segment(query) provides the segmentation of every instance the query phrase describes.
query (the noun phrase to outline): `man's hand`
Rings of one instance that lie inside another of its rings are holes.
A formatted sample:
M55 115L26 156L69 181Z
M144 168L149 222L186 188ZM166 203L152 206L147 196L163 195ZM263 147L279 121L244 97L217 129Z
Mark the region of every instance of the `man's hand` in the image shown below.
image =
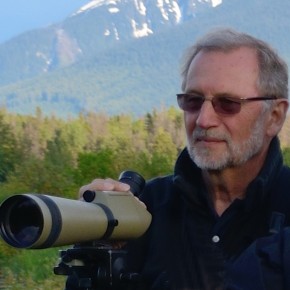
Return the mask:
M79 197L82 198L84 192L88 190L93 191L117 191L126 192L130 190L130 186L127 184L114 180L110 178L106 178L108 179L95 179L89 184L82 186L79 191Z

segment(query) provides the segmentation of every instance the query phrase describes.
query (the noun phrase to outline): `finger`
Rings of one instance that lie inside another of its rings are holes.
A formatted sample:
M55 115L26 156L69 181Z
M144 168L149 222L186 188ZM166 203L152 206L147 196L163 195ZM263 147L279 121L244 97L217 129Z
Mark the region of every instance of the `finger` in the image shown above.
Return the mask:
M107 179L96 179L94 180L89 184L82 186L79 191L79 196L82 197L83 193L88 190L95 191L127 191L131 188L130 187L128 184L122 183L118 181L109 178Z
M104 182L106 182L111 185L113 184L114 188L112 189L115 191L120 191L125 192L130 190L130 185L127 184L122 182L111 179L112 178L108 178L104 180L106 181Z

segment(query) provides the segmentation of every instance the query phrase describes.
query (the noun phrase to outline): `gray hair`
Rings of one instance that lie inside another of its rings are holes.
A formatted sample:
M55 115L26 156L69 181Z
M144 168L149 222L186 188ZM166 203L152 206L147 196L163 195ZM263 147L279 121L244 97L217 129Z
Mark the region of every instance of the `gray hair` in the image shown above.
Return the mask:
M288 68L286 62L265 42L261 40L244 33L239 32L228 28L223 28L221 29L213 30L198 40L195 45L191 46L184 55L184 61L181 74L182 76L182 90L185 90L188 71L191 63L195 56L201 51L219 51L228 52L241 47L246 47L254 49L257 53L259 69L259 77L257 83L257 87L262 95L274 96L288 99Z

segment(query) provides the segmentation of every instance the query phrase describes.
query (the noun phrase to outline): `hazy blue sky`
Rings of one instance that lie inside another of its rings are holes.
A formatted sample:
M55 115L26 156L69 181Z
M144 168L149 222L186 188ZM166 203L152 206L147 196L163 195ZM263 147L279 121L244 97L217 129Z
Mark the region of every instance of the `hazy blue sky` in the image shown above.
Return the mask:
M0 6L0 43L1 43L25 31L46 26L60 21L64 19L79 8L91 0L12 0L8 1L2 0Z

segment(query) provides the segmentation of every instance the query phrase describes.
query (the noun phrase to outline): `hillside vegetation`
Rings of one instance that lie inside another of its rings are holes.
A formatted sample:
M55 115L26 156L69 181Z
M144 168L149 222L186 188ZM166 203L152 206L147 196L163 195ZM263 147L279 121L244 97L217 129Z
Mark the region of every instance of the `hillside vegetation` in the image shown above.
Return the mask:
M118 178L120 172L127 169L135 170L142 174L146 179L171 173L177 156L184 146L183 120L181 112L173 108L147 113L144 117L134 118L130 114L114 116L92 113L65 120L54 117L45 117L39 109L35 116L14 115L3 110L0 113L0 159L0 201L16 193L42 193L76 199L79 187L90 182L96 177L109 177ZM18 290L22 289L41 290L61 290L64 286L65 277L53 275L53 268L57 263L59 249L35 250L20 250L14 249L0 241L0 289L2 284L5 289ZM290 165L290 142L289 137L290 115L280 136L286 164Z

